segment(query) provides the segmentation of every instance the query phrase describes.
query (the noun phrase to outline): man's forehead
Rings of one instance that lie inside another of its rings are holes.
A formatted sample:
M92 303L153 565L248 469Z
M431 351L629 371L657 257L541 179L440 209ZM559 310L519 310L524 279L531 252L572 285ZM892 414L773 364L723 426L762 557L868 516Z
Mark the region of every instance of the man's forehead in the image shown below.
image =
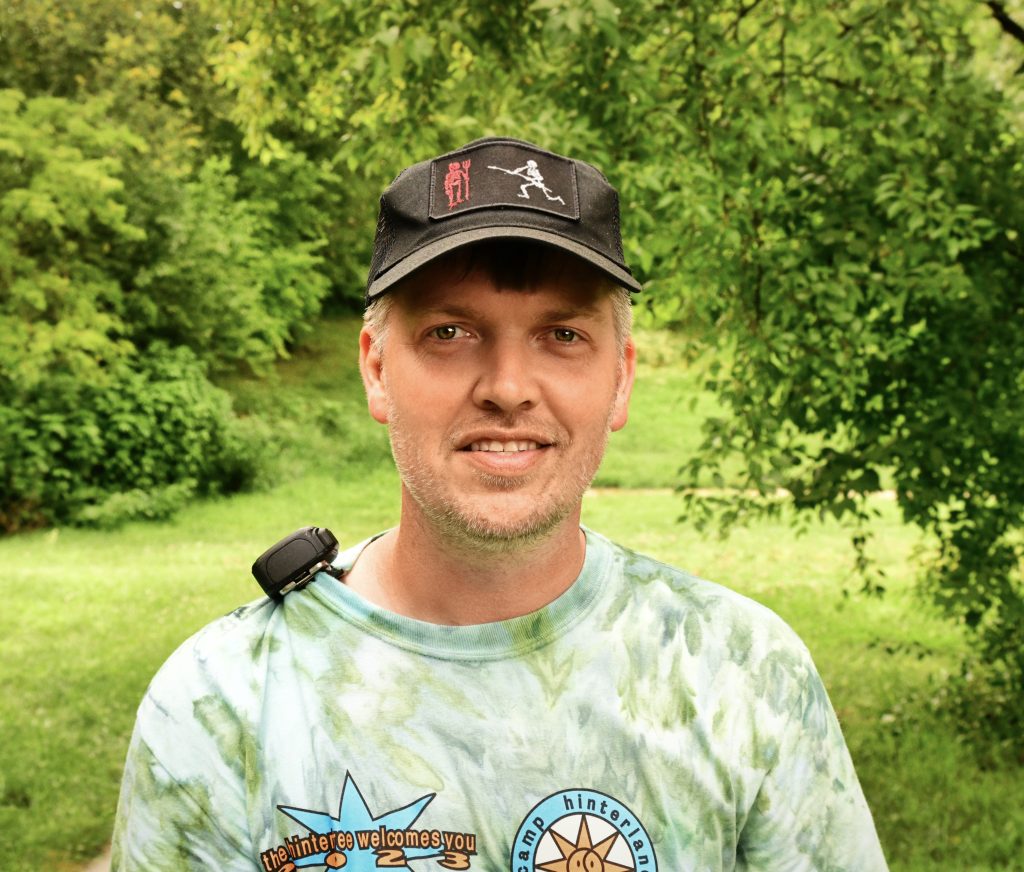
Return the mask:
M610 296L612 292L604 282L589 280L588 276L563 274L523 288L503 288L484 273L476 270L464 276L425 271L395 290L395 305L410 316L438 314L484 315L496 311L526 310L568 316L606 318L611 310Z

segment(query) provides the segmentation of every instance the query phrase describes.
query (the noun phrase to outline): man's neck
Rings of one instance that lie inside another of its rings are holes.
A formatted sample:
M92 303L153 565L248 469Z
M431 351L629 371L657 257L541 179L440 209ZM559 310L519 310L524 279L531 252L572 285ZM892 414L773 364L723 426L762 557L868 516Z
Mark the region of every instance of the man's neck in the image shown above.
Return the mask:
M440 535L416 513L403 510L400 526L368 545L344 580L346 584L370 602L396 613L427 622L450 625L469 625L504 620L533 612L547 605L569 588L582 569L586 550L585 537L579 527L579 512L564 521L546 537L512 551L475 550L464 544L455 545Z

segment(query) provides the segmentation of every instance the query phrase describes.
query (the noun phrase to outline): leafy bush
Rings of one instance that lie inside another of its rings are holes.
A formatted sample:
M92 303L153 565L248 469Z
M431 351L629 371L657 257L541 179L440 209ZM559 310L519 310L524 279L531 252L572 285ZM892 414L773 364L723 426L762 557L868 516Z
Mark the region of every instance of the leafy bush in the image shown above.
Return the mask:
M285 353L288 345L304 332L327 289L326 279L317 272L316 242L289 241L286 245L274 238L274 228L262 204L236 198L237 182L224 158L205 161L194 180L182 186L180 196L165 214L158 216L150 235L160 239L153 262L144 266L135 277L135 291L127 301L126 313L135 341L141 344L157 339L189 348L219 369L242 363L258 369Z
M188 349L155 346L147 353L122 360L91 382L58 373L39 380L32 390L15 395L8 380L0 381L0 528L10 530L25 526L68 521L107 525L133 518L166 517L194 494L236 490L254 481L261 465L261 442L232 414L230 397L207 381L205 367Z
M118 262L146 233L129 219L123 197L124 158L145 145L126 128L106 120L107 101L96 99L81 103L55 98L26 99L19 91L0 91L0 371L21 389L27 389L46 372L59 372L89 380L97 369L131 350L123 340L125 326L119 315L124 290L105 264Z
M11 89L0 94L0 401L0 531L58 521L108 524L130 517L164 517L194 493L235 489L253 481L259 454L252 435L241 434L227 397L207 380L207 370L245 364L258 370L286 350L319 307L327 282L317 271L316 243L274 238L274 209L267 201L240 199L226 159L209 159L191 180L179 181L179 168L164 168L141 137L109 117L110 97L93 97L80 101L54 97L29 97Z
M124 281L148 231L132 220L125 199L125 163L146 152L146 144L125 127L106 118L109 101L97 97L81 102L52 97L28 98L16 91L0 91L0 270L0 530L74 519L95 522L134 516L165 515L191 493L237 487L253 479L257 454L240 435L227 396L208 383L205 369L191 352L155 344L144 355L131 343L143 332L125 318L133 309L125 300L141 296ZM111 503L107 499L124 488L133 492L132 499Z
M109 529L131 520L162 520L168 518L184 506L195 493L195 480L190 479L150 490L133 489L109 494L99 502L85 506L78 514L76 520L83 525Z

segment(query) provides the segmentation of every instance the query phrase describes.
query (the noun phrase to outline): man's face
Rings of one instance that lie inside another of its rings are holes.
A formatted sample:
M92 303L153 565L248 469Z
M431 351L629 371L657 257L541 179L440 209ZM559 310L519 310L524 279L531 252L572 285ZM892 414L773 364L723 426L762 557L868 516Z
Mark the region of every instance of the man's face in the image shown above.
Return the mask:
M603 456L609 432L625 425L636 357L631 341L621 354L616 339L612 299L595 272L571 259L550 279L529 290L499 290L479 271L455 280L437 264L423 268L395 294L381 355L366 328L361 337L361 365L372 417L388 426L395 460L403 481L403 512L412 511L448 540L473 548L510 549L542 537L565 520L578 525L581 499Z

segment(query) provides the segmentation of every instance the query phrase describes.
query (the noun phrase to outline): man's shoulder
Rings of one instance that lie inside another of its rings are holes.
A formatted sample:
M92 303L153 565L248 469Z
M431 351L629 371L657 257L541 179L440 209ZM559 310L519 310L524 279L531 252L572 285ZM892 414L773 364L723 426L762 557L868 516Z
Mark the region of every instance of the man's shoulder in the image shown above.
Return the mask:
M212 692L229 688L255 670L264 651L271 647L272 626L281 604L266 598L262 598L239 607L207 624L179 645L162 665L152 680L147 696L162 700L181 695L191 698L207 689Z
M626 594L654 619L668 625L675 621L688 628L692 637L699 634L707 638L728 639L735 645L746 639L764 649L775 649L781 646L805 653L807 649L792 628L770 608L724 584L712 581L625 546L605 539L611 549L624 580ZM699 627L710 631L701 633Z

